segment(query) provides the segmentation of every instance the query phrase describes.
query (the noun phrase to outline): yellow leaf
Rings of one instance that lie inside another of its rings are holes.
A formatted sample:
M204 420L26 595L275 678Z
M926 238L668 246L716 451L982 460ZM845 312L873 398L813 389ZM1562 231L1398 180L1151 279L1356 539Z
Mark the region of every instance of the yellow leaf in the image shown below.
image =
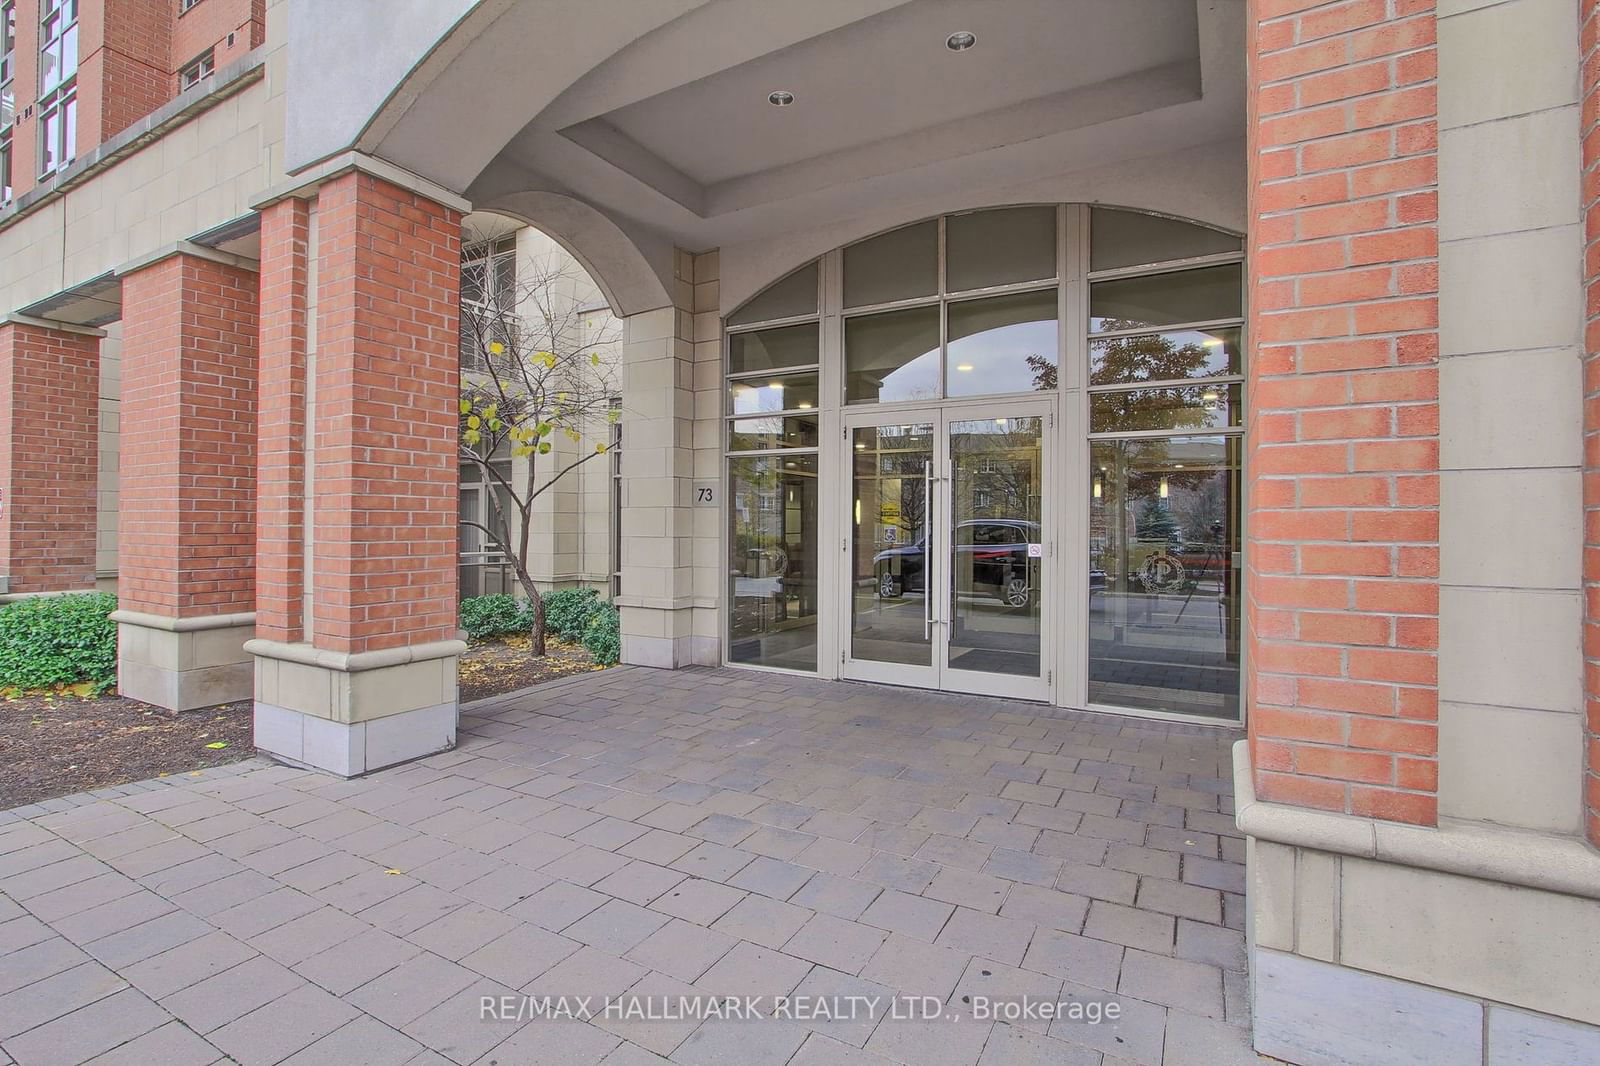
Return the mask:
M217 750L227 748L227 742L219 741L217 742L213 742L205 745L207 749Z
M390 875L403 875L403 871L396 869L391 868L384 870L385 874Z
M481 418L476 414L471 414L467 420L467 424L470 429L476 430L481 426L482 422Z
M494 355L500 355L504 353L505 347L503 343L496 341L489 344L489 352Z
M472 408L472 403L470 399L463 398L460 401L459 409L461 414L466 414L470 412Z
M607 447L605 443L601 443L596 445L596 452L599 454L603 454L607 451Z
M591 361L592 365L598 367L600 364L600 357L598 352L591 354Z

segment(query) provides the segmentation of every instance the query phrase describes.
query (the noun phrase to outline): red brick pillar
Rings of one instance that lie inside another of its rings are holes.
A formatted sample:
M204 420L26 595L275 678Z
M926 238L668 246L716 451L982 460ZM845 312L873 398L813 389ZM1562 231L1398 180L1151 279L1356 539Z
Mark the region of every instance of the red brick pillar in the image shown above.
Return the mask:
M256 744L284 759L352 775L439 750L455 742L456 658L465 647L457 638L457 406L459 398L458 327L461 203L442 191L427 196L358 167L263 207L263 439L258 566L265 626L250 648L257 656Z
M123 351L119 544L119 692L174 710L187 710L249 697L253 665L242 644L252 635L254 599L258 280L253 263L195 246L131 268L123 275Z
M0 595L89 590L95 588L99 411L100 332L15 319L0 321Z
M1312 5L1302 0L1252 0L1249 20L1251 393L1248 467L1252 472L1247 583L1250 738L1256 790L1261 800L1426 825L1437 819L1438 408L1437 103L1433 0Z
M1582 99L1581 126L1586 253L1584 263L1584 278L1587 292L1584 355L1584 549L1583 553L1586 750L1584 789L1587 836L1590 842L1600 847L1600 0L1584 0L1580 6Z
M256 630L259 637L281 642L298 642L303 637L306 436L309 206L306 200L290 198L266 207L261 213L261 279L260 388L273 401L258 411L258 464Z

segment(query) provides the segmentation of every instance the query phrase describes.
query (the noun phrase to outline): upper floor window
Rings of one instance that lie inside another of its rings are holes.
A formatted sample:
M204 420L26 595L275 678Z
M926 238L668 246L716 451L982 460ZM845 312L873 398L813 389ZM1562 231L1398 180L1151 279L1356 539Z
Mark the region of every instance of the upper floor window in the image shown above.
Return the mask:
M185 65L179 72L179 90L184 91L190 89L204 79L213 75L215 71L215 62L214 47Z
M178 0L179 14L180 16L196 6L201 0Z
M13 195L12 160L13 156L11 130L8 128L0 132L0 204L9 203Z
M77 124L75 83L70 83L41 98L39 106L40 173L42 177L60 170L72 161L76 140Z
M516 318L516 241L514 235L465 247L462 254L461 297L461 358L463 366L469 369L482 369L492 346L498 343L508 348L515 347L520 324Z
M78 65L78 0L41 0L39 87L41 95L49 93L65 83L75 75Z
M8 129L13 125L15 114L15 93L14 88L16 28L16 2L0 3L0 132Z

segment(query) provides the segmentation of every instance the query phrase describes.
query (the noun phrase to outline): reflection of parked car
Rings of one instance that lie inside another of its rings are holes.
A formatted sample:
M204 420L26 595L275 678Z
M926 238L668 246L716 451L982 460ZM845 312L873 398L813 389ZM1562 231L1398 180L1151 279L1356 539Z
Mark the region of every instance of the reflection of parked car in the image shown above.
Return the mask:
M1006 519L979 519L961 522L956 526L955 547L957 558L970 561L971 592L990 591L1002 602L1013 607L1025 607L1032 601L1028 548L1030 543L1038 543L1041 536L1039 523ZM879 595L885 598L896 598L907 592L925 592L924 537L916 542L876 553L874 560ZM958 564L959 572L969 572L967 564Z

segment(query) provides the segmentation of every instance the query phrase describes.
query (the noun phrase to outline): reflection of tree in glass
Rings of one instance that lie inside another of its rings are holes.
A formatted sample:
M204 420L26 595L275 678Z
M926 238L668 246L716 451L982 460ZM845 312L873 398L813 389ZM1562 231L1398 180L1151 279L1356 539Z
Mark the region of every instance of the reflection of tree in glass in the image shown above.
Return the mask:
M1011 418L1004 428L995 425L994 432L968 429L952 439L952 453L960 459L956 467L956 498L969 504L972 516L1038 521L1035 504L1039 493L1037 461L1040 427L1038 418ZM976 502L979 489L988 497L980 516Z
M1207 375L1210 356L1204 346L1193 342L1179 346L1165 335L1157 334L1094 340L1091 361L1091 384L1125 384L1144 381L1186 380ZM1092 417L1094 432L1120 432L1157 429L1205 427L1211 420L1211 413L1195 403L1196 386L1145 389L1096 394ZM1120 320L1105 320L1104 329L1111 330L1137 326Z
M1178 540L1179 525L1167 508L1159 498L1145 498L1142 503L1136 522L1135 537L1141 541L1162 541L1175 544Z
M1198 478L1190 491L1181 492L1173 501L1173 510L1177 512L1181 525L1183 538L1193 544L1219 544L1226 517L1225 480L1209 474Z
M1033 373L1033 387L1035 391L1048 391L1056 389L1058 384L1058 369L1055 363L1047 358L1036 354L1032 354L1026 357L1026 363Z

